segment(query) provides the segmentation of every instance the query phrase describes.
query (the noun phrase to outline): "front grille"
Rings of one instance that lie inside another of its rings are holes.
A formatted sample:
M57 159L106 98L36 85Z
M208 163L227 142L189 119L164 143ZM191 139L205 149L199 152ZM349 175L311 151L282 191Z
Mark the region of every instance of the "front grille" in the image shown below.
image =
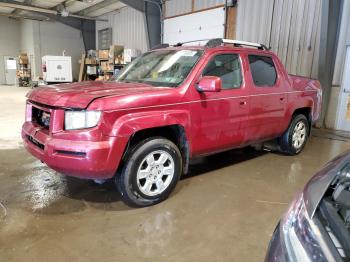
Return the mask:
M28 141L29 141L36 146L41 149L44 150L45 146L41 143L36 140L31 136L27 135L27 137Z
M32 121L45 128L45 129L49 129L50 125L50 122L51 116L49 112L45 111L33 106L32 109Z

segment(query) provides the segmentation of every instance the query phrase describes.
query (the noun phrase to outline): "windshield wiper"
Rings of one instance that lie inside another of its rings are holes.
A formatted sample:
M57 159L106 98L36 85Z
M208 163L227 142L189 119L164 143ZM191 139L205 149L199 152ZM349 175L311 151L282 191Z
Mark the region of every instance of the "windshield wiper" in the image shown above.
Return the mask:
M155 82L151 82L140 80L136 80L132 79L134 80L118 80L118 82L129 83L144 83L148 84L152 86L158 86L153 83Z
M142 83L138 80L118 80L119 82L128 83L133 83L137 82L138 83Z

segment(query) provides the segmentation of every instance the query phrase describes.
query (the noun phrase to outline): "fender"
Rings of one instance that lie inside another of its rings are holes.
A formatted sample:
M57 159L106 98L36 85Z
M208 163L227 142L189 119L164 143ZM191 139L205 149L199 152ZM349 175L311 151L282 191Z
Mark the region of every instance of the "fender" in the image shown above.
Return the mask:
M108 158L108 162L110 161L117 171L118 166L127 147L130 137L138 131L151 128L173 125L180 125L184 128L186 135L189 148L189 155L193 151L191 150L190 123L190 116L188 111L184 110L168 110L166 111L153 111L139 112L123 115L118 118L117 119L112 126L109 136L117 137L113 146L112 147L113 149L110 154ZM184 159L184 172L187 172L188 163L188 159Z
M291 104L290 105L287 109L287 115L291 118L293 114L297 109L302 108L310 108L312 113L314 109L314 102L312 98L310 97L300 97Z
M288 122L285 123L284 129L287 129L289 125L293 115L296 110L302 108L310 108L311 110L311 116L313 119L314 105L314 101L310 95L306 93L301 93L301 94L290 96L288 99L288 103L286 107L285 119L288 119Z
M168 110L166 111L154 111L138 112L124 115L118 118L113 125L111 131L110 136L127 137L128 138L138 131L151 128L173 125L181 125L185 130L188 140L189 144L191 140L190 125L190 113L186 110Z

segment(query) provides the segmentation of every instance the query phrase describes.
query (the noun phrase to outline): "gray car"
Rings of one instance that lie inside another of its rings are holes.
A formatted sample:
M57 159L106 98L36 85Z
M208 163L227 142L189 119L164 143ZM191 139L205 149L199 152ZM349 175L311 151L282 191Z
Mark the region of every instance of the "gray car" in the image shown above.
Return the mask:
M265 261L350 261L350 151L347 151L330 162L309 181L301 193L296 196L290 207L277 226L269 245Z

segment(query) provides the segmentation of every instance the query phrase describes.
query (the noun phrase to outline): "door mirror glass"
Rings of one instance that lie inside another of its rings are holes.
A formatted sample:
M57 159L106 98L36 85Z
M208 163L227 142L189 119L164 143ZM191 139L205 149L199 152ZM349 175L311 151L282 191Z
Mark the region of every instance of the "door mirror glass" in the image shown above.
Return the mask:
M222 81L220 77L214 76L205 76L201 78L197 86L197 90L200 92L218 92L221 90L222 86Z

